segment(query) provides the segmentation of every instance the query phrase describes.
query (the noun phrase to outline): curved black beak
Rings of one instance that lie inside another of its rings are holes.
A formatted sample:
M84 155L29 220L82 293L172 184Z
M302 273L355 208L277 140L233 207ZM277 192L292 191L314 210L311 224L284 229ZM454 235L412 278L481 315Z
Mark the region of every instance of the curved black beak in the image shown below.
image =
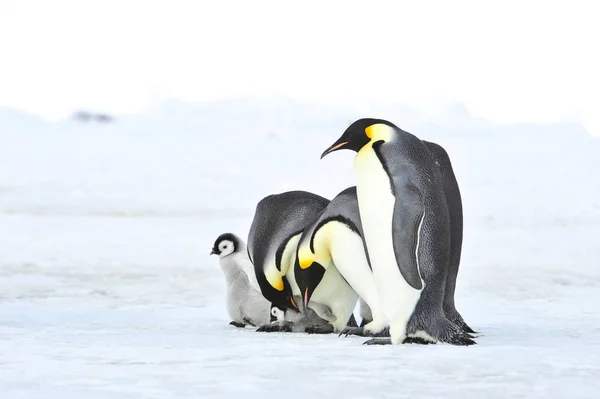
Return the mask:
M214 255L219 253L213 248L212 247L210 254L210 255Z
M340 139L322 153L320 159L322 159L327 155L332 152L342 149L348 144L348 141L344 141Z

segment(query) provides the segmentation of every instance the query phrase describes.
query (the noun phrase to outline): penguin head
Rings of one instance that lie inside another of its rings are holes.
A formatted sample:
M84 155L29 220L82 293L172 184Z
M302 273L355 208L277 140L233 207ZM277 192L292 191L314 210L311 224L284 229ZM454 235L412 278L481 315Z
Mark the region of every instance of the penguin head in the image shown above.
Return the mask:
M297 260L295 267L295 274L297 283L301 293L303 302L302 304L305 312L308 310L308 304L315 290L321 282L326 271L326 267L315 261L305 261L307 260L299 261Z
M342 149L346 149L358 152L366 145L372 141L386 140L394 130L399 129L394 124L386 120L371 118L363 118L355 121L346 129L340 138L322 153L321 159L330 153Z
M259 269L256 273L258 283L264 297L272 301L272 305L284 310L293 309L298 310L298 306L294 300L292 288L286 277L273 270L263 271Z
M285 320L285 311L280 308L276 306L272 305L271 307L270 316L270 323L274 323Z
M240 241L238 237L231 233L225 233L218 236L211 250L210 255L217 255L221 258L227 257L233 253L237 252L240 246Z

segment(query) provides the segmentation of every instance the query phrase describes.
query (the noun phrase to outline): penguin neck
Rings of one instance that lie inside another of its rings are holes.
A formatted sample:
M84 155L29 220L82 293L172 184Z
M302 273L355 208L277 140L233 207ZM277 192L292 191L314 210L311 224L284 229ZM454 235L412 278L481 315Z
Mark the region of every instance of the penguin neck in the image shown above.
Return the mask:
M239 277L240 273L244 273L241 267L236 264L234 254L229 255L229 256L226 260L225 258L221 268L226 278L229 282Z

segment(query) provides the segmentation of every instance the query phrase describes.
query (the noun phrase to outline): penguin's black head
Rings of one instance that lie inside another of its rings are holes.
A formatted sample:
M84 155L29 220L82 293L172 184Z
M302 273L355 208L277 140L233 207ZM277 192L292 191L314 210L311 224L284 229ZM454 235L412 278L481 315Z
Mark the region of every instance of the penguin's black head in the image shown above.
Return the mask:
M239 249L240 242L238 237L231 233L225 233L218 236L211 250L210 255L217 255L222 258L231 254L235 252Z
M308 304L315 290L322 280L326 270L322 265L315 261L303 262L301 263L297 258L296 260L294 274L302 296L303 304L303 311L306 312L308 308Z
M363 118L355 121L349 126L338 140L322 153L321 159L332 152L343 149L348 149L357 152L373 139L377 139L378 134L375 128L373 127L383 125L396 129L398 128L392 123L386 120L371 118Z

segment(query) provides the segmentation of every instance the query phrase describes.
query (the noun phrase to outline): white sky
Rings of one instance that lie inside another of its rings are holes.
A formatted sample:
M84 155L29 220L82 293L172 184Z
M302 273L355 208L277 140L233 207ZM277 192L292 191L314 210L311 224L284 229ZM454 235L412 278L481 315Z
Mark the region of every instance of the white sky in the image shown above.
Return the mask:
M248 93L281 93L315 102L396 101L427 108L444 101L463 101L474 115L500 122L552 122L567 118L581 120L590 131L600 136L600 4L593 1L459 1L313 1L214 0L210 1L58 0L0 0L0 106L16 107L51 118L62 117L77 107L90 107L115 112L136 112L147 106L156 93L188 100L203 100Z

